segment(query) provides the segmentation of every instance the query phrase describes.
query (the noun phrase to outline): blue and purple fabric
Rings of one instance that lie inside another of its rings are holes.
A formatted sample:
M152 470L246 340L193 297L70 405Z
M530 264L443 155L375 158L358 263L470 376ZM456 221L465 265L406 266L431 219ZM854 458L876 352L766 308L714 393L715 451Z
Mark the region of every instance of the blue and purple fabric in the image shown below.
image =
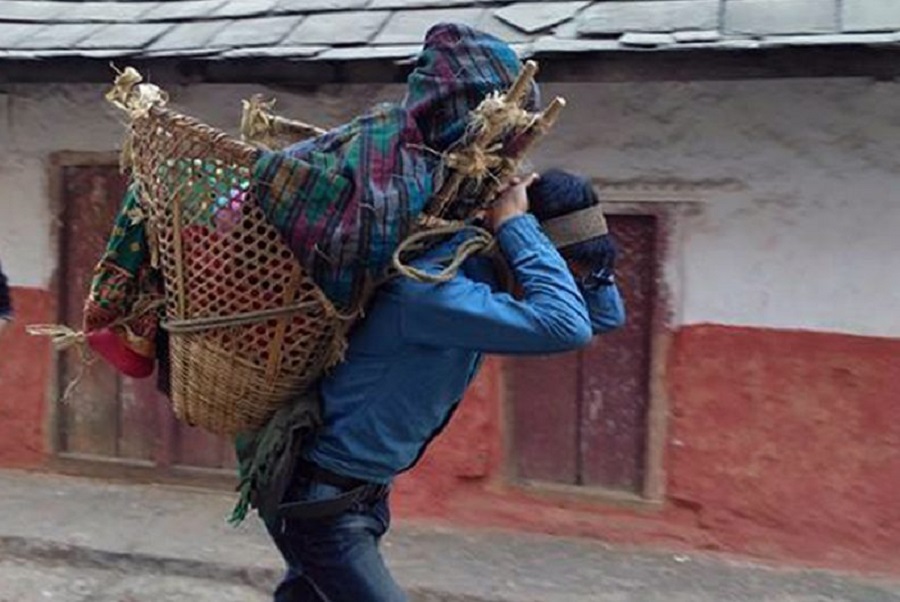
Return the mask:
M416 65L409 78L406 96L400 103L386 105L325 134L278 152L263 152L255 167L256 193L263 210L319 286L333 302L342 307L352 307L359 301L368 282L378 279L391 260L395 247L405 238L443 178L441 154L464 137L470 112L490 93L509 88L522 67L513 49L502 40L463 25L442 23L430 29ZM530 97L530 107L537 103L536 87Z

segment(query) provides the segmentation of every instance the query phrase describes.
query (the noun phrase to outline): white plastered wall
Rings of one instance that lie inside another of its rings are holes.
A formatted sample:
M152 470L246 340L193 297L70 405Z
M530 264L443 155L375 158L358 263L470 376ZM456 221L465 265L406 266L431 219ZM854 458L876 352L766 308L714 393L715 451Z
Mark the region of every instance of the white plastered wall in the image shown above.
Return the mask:
M682 182L728 181L728 185L713 191L702 208L674 208L675 224L666 270L676 324L704 323L829 331L878 336L900 337L900 132L900 85L861 79L677 83L636 83L557 86L547 91L565 95L571 103L555 132L541 147L540 160L579 169L596 177L614 180L676 180Z
M900 191L900 110L900 84L833 79L677 83L567 84L546 87L545 97L559 92L570 100L564 116L535 157L536 166L562 166L604 179L685 182L729 181L729 185L713 192L700 208L674 208L674 228L666 262L667 284L672 292L674 325L704 323L830 331L879 336L900 337ZM56 265L52 204L48 196L48 156L55 151L109 151L117 148L122 131L115 110L102 101L103 85L18 85L0 90L0 260L17 286L47 287ZM376 101L398 97L403 90L395 86L328 86L307 94L234 85L201 85L170 90L177 104L214 125L234 129L239 119L240 100L259 90L278 96L282 112L325 125L338 123Z

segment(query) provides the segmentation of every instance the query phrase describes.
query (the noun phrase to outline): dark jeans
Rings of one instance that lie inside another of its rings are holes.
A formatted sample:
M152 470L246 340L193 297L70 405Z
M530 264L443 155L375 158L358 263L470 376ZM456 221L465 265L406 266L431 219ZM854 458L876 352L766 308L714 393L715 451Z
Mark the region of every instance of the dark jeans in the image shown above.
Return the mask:
M358 503L347 512L332 518L309 521L286 518L279 521L266 520L266 526L288 567L285 577L276 590L274 596L274 602L407 602L407 597L392 578L379 551L379 542L389 527L390 517L387 497L375 501ZM333 498L343 492L336 487L316 482L301 481L292 487L285 501L315 501Z

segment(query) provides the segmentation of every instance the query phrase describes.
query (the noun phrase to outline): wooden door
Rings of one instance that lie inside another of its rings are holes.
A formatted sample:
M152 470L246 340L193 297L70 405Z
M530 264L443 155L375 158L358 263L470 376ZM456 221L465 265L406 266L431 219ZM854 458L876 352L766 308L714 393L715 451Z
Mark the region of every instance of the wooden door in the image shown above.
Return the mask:
M651 331L656 292L655 281L658 265L656 250L656 222L653 216L610 216L608 222L619 249L616 275L625 302L627 318L625 327L615 332L596 337L588 348L575 353L509 360L508 369L515 472L520 479L578 486L595 487L637 493L643 490L649 395Z
M232 472L235 462L231 442L177 422L167 399L157 391L155 378L136 380L124 377L99 359L85 368L77 354L67 353L61 357L59 375L61 392L82 372L78 384L65 403L60 402L56 412L57 444L59 455L69 460L102 461L107 464L144 466L165 474L181 468ZM75 328L81 328L83 304L88 292L94 267L104 250L126 183L117 166L94 160L89 156L63 161L58 176L62 206L60 311L63 322Z

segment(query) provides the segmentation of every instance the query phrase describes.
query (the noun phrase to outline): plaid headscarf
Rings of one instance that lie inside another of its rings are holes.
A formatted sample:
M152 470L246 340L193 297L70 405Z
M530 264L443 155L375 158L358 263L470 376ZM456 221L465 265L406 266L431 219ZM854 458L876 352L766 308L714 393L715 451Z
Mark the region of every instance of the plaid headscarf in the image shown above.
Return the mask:
M280 151L263 153L255 166L256 193L265 214L328 297L341 308L353 308L361 300L368 284L378 280L390 262L394 249L406 237L431 196L438 190L443 176L441 154L460 141L465 132L469 115L487 94L509 88L522 67L513 50L503 41L463 25L442 23L430 29L415 68L409 78L407 95L401 103L382 107L328 133ZM529 104L536 104L536 88Z

